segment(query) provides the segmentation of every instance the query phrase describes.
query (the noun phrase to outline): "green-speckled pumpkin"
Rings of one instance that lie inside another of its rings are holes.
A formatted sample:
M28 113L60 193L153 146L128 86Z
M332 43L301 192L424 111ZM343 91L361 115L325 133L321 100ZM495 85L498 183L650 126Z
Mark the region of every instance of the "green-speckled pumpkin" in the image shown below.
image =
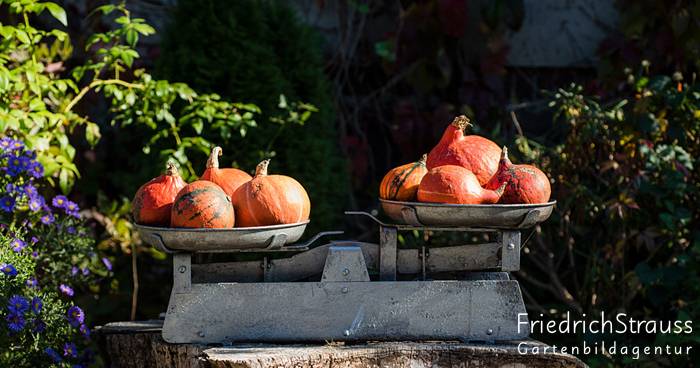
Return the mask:
M389 171L384 177L380 185L379 192L380 198L384 199L402 201L415 201L418 187L423 177L428 171L426 167L426 155L422 155L424 156L418 161L397 167Z
M230 199L219 186L211 182L203 180L199 180L185 186L178 194L173 204L171 214L171 227L196 228L230 228L234 226L234 211Z

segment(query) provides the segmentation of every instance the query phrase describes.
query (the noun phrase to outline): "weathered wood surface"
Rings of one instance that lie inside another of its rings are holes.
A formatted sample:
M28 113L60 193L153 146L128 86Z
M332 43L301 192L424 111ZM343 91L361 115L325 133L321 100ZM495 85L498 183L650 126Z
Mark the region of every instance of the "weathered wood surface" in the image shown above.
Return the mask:
M121 322L109 324L99 329L98 334L103 357L109 367L122 368L140 367L175 368L251 368L276 367L323 368L396 367L453 367L546 368L577 368L586 366L573 356L554 353L523 355L517 352L517 342L496 345L468 344L456 342L394 342L351 344L338 343L299 345L241 344L222 347L213 347L198 345L178 345L165 343L160 336L161 321ZM528 346L543 346L538 342L529 340Z

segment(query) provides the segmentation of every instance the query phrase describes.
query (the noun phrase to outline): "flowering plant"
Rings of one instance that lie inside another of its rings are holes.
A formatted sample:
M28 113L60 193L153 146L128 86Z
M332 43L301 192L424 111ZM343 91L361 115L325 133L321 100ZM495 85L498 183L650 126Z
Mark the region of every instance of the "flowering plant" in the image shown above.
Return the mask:
M50 202L42 193L41 180L44 168L37 160L34 152L25 148L24 142L3 136L0 140L0 319L0 365L38 366L61 365L85 366L93 362L93 353L89 347L90 331L83 311L72 299L77 290L85 292L98 292L102 281L112 271L109 258L99 256L95 251L94 243L80 217L78 205L62 195L54 196Z

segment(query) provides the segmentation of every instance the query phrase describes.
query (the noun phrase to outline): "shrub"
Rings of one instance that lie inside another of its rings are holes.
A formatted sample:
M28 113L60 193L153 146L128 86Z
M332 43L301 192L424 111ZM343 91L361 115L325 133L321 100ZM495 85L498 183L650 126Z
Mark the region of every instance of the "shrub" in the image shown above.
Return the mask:
M47 366L53 363L86 364L93 363L93 352L89 347L90 329L83 310L72 301L76 293L99 293L102 280L111 274L111 260L97 254L94 247L94 241L89 235L80 217L78 205L61 195L55 196L49 204L42 194L44 190L41 180L44 168L36 159L36 153L26 149L22 141L6 137L0 139L2 171L0 177L0 315L4 321L0 325L0 366Z
M626 84L620 96L604 102L585 93L582 87L573 85L553 93L551 105L556 112L555 122L543 145L519 139L520 150L526 158L540 162L553 180L553 196L558 200L556 212L525 248L526 257L520 274L524 287L535 295L533 302L549 301L538 306L538 313L556 310L555 315L568 310L596 317L602 311L608 313L625 312L634 319L679 320L696 320L700 318L700 293L698 271L700 264L699 202L700 179L696 168L700 147L700 85L677 73L673 76L649 75L645 67L638 72L627 71ZM639 343L698 344L694 335L652 334L630 334L624 337ZM696 347L692 356L643 356L657 365L664 361L678 363L699 357Z
M261 107L263 113L258 121L259 127L242 137L233 137L223 151L227 162L234 161L246 170L251 170L263 157L274 154L270 170L295 177L307 188L312 202L312 222L318 229L335 223L342 214L349 182L345 162L340 156L330 89L323 71L323 64L316 35L298 20L293 10L281 1L246 0L233 2L222 0L184 0L178 2L169 30L165 33L158 69L162 77L186 82L198 89L217 93L229 98L238 98L242 96ZM282 128L274 120L281 93L291 99L307 101L320 110L304 124Z

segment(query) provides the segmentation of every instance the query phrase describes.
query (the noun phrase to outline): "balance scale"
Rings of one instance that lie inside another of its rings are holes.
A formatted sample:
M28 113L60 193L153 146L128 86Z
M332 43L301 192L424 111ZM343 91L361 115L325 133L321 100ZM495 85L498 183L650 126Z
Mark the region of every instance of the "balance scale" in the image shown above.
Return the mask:
M384 212L392 219L391 223L384 222L365 212L345 212L349 215L368 217L379 226L379 244L347 240L312 246L323 236L343 234L337 231L320 233L305 243L297 243L309 222L252 228L214 229L185 229L159 228L136 225L144 241L173 255L173 285L162 333L168 343L227 344L234 342L269 342L403 340L451 340L492 342L528 338L529 328L518 328L518 322L525 326L527 315L518 282L510 279L509 272L520 270L521 230L548 219L555 202L538 205L452 205L381 201ZM401 249L397 243L398 232L413 231L492 233L495 241L486 243L439 247L422 246L417 249ZM236 253L241 260L233 262L192 263L193 256L201 253ZM432 274L466 270L462 279L430 280Z

